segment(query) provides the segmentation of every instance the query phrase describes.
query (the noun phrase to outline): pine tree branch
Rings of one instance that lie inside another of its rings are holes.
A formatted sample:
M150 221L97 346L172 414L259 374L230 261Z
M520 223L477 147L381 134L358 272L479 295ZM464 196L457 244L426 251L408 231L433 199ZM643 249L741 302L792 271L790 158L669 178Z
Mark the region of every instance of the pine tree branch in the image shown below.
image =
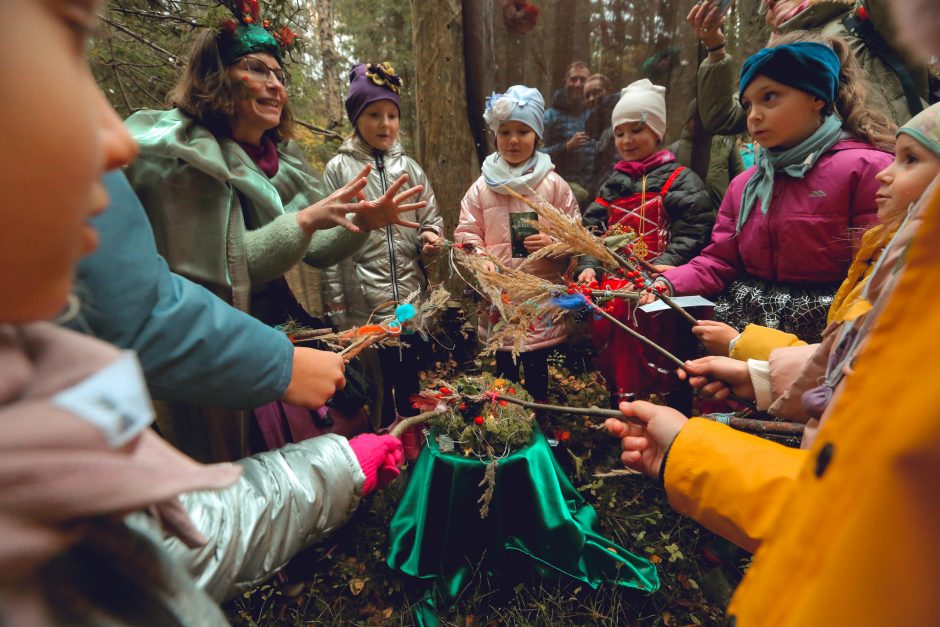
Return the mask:
M182 62L177 54L172 53L120 23L102 15L98 15L99 19L110 26L130 36L134 39L143 44L167 58L167 62L175 67L182 67Z
M114 60L114 52L112 42L112 38L108 36L107 41L108 48L112 61L110 65L114 77L127 109L128 113L132 113L134 110L130 102L123 84L120 78L120 75Z
M342 141L344 138L341 134L300 120L295 119L294 122L316 134L322 135L331 139Z
M155 105L160 106L164 105L164 101L158 98L152 93L141 85L139 81L134 76L124 70L123 74L134 83L135 87L153 101ZM141 110L138 108L132 110L132 112L136 110Z
M122 6L116 6L111 9L125 15L139 17L148 20L155 20L167 22L173 22L188 26L192 28L211 28L210 25L199 22L193 18L188 18L180 14L173 14L167 15L153 11L149 11L126 8Z

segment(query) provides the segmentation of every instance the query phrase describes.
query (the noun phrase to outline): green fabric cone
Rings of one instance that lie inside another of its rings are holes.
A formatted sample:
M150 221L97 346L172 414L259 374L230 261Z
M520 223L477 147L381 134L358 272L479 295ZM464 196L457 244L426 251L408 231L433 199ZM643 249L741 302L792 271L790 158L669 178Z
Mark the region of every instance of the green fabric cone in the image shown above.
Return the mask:
M429 592L414 610L417 621L423 625L436 624L437 598L451 605L478 568L488 575L501 575L523 564L544 576L559 572L595 588L606 582L652 592L660 587L656 566L596 533L597 516L594 510L568 480L557 463L543 435L536 429L530 444L499 461L488 518L480 519L478 499L485 489L480 484L487 464L475 458L441 452L433 436L416 461L409 483L390 526L388 560L389 567L428 582Z

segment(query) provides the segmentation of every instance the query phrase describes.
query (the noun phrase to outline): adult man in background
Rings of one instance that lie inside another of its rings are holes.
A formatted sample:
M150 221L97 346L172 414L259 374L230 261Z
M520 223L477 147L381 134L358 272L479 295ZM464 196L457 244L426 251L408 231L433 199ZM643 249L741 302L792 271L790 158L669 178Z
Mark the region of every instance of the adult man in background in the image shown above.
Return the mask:
M551 107L546 112L544 118L545 127L544 144L541 150L550 155L555 166L556 172L570 184L580 205L585 202L594 164L595 142L585 131L585 124L590 112L584 101L584 86L591 73L588 65L582 61L574 61L566 71L565 86L554 93Z

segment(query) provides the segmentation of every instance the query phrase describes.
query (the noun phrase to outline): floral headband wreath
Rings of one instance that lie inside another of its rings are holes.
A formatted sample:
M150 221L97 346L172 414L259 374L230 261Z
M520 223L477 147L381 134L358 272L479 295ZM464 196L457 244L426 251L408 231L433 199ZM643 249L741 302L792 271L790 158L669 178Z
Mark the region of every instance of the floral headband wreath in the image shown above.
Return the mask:
M378 64L367 64L366 75L375 85L386 88L399 95L403 85L403 80L396 74L394 69L388 61Z
M259 0L221 0L222 4L233 13L234 19L230 18L222 21L217 38L220 55L225 65L229 65L239 58L253 52L266 52L272 54L280 64L289 53L300 46L300 37L286 25L279 27L267 19L262 19Z

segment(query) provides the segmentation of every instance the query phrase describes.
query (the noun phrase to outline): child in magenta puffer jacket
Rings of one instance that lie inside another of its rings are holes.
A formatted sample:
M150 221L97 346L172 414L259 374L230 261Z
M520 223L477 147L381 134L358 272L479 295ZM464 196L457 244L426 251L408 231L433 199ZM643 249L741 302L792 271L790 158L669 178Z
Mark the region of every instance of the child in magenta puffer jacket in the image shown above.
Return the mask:
M525 196L532 196L532 191L572 217L581 218L577 203L569 185L556 173L549 155L535 150L543 135L544 100L538 90L520 85L509 87L505 94L495 94L488 99L484 118L496 135L497 151L484 160L481 176L470 188L463 199L455 239L459 243L474 243L510 267L517 268L526 262L526 256L551 243L551 238L541 232L524 236L526 225L511 216L521 214L533 219L537 217L525 203L508 195L502 187L507 187ZM519 357L525 376L525 387L536 400L545 400L548 386L547 356L552 348L564 342L567 336L564 325L553 325L547 320L536 325L526 338L526 349ZM561 285L569 264L569 258L544 258L525 265L524 271ZM495 353L499 375L515 381L519 380L519 365L511 358L512 345L506 345ZM489 319L481 318L480 332L482 339L488 335Z
M656 281L665 283L672 294L721 295L716 306L716 318L738 328L754 323L795 334L810 341L818 341L831 301L854 255L855 236L876 223L877 173L893 161L890 152L875 147L892 145L893 128L883 113L861 106L865 88L859 83L857 64L842 39L800 35L784 39L745 60L739 83L750 134L762 146L755 165L733 180L722 203L709 246L689 263L667 271Z

